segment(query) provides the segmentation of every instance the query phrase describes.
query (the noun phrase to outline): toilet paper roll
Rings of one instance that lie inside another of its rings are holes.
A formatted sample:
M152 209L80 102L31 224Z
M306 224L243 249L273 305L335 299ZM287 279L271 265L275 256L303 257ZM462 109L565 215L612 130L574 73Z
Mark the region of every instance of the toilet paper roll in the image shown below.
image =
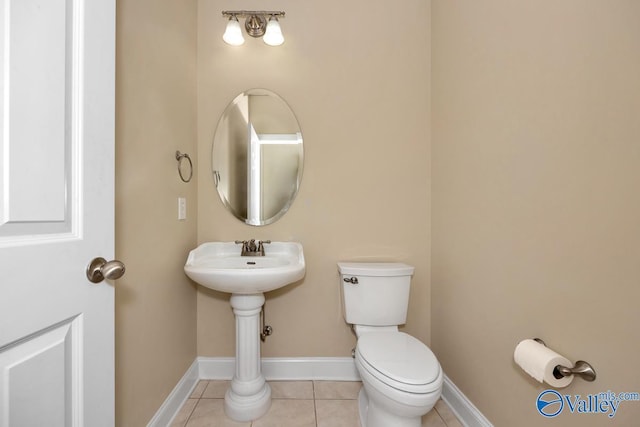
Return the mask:
M568 386L573 381L573 375L565 377L556 378L553 373L554 369L557 365L561 365L569 367L573 366L569 360L545 346L531 339L526 339L517 344L514 354L514 360L523 370L539 382L545 382L553 387L560 388Z

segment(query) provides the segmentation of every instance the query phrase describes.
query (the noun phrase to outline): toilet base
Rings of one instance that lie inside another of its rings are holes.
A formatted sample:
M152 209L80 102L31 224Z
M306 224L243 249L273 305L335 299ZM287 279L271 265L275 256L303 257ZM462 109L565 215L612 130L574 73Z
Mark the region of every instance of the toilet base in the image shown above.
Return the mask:
M368 397L364 391L362 386L358 395L358 405L359 413L360 427L366 427L368 407L369 402Z
M402 417L391 413L379 407L368 398L364 387L362 387L358 396L358 400L360 423L360 427L421 427L421 416L413 417Z

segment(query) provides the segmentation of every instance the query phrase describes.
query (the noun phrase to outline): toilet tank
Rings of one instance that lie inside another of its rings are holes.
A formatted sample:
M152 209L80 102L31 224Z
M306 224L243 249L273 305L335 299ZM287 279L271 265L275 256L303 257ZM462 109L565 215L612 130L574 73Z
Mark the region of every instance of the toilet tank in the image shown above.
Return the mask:
M343 313L347 323L355 325L386 326L403 325L406 321L411 279L415 267L401 263L364 263L338 262L343 300Z

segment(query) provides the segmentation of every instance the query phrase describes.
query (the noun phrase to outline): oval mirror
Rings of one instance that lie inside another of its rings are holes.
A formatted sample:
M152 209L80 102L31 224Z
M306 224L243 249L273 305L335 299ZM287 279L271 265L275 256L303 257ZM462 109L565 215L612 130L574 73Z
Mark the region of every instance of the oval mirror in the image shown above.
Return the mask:
M303 142L301 130L293 112L285 101L275 93L264 89L252 89L238 95L227 107L218 123L213 142L212 159L212 167L214 183L221 201L234 216L248 224L256 226L266 225L274 222L286 213L297 194L302 177L303 161Z

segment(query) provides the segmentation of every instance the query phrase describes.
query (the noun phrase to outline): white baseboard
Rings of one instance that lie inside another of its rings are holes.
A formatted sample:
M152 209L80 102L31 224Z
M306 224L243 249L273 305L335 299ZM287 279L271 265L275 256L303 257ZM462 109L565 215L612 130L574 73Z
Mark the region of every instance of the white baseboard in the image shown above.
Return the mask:
M198 357L196 361L199 367L199 378L205 380L228 380L232 379L235 369L235 357Z
M302 357L300 358L261 358L261 364L262 372L267 380L323 380L346 381L359 381L360 377L355 367L352 357ZM232 379L235 368L235 358L216 358L198 357L200 379Z
M262 358L262 371L267 380L321 380L344 381L359 381L360 379L353 359L349 357L305 357L301 358ZM184 403L188 399L199 380L228 380L232 378L235 370L235 358L231 357L198 357L164 402L147 427L164 427L169 425ZM445 374L444 379L442 398L466 427L492 427L492 425L483 415L454 384Z
M464 394L460 391L456 385L445 375L444 380L442 396L442 400L448 405L465 427L494 427Z
M164 427L169 426L171 422L192 392L199 380L198 360L196 359L172 391L146 427Z

